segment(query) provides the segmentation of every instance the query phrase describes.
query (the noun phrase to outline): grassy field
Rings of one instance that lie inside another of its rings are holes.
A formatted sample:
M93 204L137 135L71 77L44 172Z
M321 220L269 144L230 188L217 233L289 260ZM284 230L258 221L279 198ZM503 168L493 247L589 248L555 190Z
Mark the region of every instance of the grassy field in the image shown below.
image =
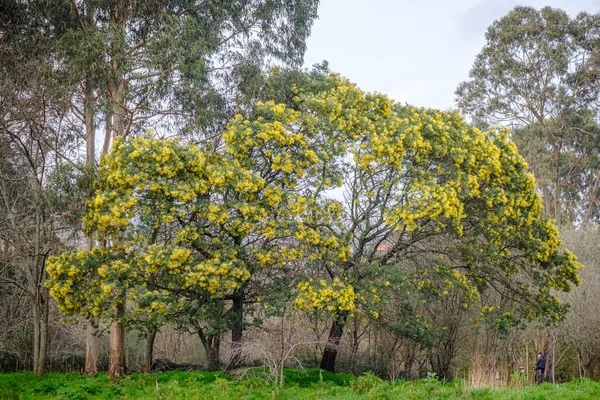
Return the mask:
M461 381L442 383L432 379L393 383L383 381L370 374L360 377L343 374L333 374L312 370L286 370L283 388L269 384L264 374L259 371L246 374L240 378L228 376L224 373L194 372L174 372L145 374L134 374L112 383L104 373L92 378L75 374L62 374L52 373L39 377L29 373L0 374L0 399L58 399L73 400L98 399L303 399L495 399L600 399L600 382L585 380L555 385L547 384L516 389L506 388L501 390L487 389L471 390L464 388Z

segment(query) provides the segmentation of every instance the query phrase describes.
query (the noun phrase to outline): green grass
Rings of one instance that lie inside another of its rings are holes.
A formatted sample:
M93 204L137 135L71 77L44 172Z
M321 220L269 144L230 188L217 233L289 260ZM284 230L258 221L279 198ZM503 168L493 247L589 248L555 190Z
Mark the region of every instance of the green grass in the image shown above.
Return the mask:
M315 369L303 370L285 370L285 386L280 389L268 383L265 370L249 370L240 381L221 372L175 372L144 374L134 374L113 382L104 374L93 377L70 374L51 373L40 377L29 373L16 373L0 374L0 399L54 399L75 400L98 399L291 399L295 400L308 399L476 399L480 400L511 399L535 400L550 399L600 399L600 382L585 380L553 385L528 386L522 389L485 389L473 390L465 389L461 381L442 383L432 379L416 381L398 381L394 388L390 382L382 381L372 374L356 377L346 374L333 374Z

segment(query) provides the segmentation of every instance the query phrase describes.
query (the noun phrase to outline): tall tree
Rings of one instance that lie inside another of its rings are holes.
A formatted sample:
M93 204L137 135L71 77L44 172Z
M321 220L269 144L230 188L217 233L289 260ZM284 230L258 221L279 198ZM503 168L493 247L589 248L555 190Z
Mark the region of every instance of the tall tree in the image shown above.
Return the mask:
M598 132L594 122L598 117L600 57L600 14L581 13L572 19L562 10L546 7L539 10L519 6L491 25L486 34L486 44L478 55L470 72L470 80L460 84L456 92L458 108L482 124L506 124L516 128L512 137L526 156L540 183L547 211L561 225L566 212L572 222L597 218L599 171L596 163L598 152Z
M37 375L44 372L47 352L49 297L44 285L46 277L46 258L61 247L56 231L63 222L58 216L60 212L51 201L51 178L58 164L49 144L48 135L61 119L64 107L56 103L53 95L56 82L49 78L48 63L51 57L47 44L55 38L56 32L48 30L48 24L34 19L26 12L28 5L23 2L9 2L2 4L2 24L0 28L0 144L2 151L0 170L0 240L6 253L1 271L0 283L14 285L22 290L30 300L31 310L30 320L33 328L33 370ZM41 36L37 32L45 32Z
M104 250L68 252L50 261L50 289L63 311L70 314L113 318L112 307L123 307L126 301L138 306L119 315L119 323L138 319L143 311L166 315L196 312L186 301L207 306L226 303L233 343L231 367L239 366L245 318L245 304L252 300L248 294L263 295L251 290L261 270L284 268L287 261L300 258L306 243L334 250L338 243L328 235L318 236L312 222L314 213L322 216L320 194L335 185L339 176L339 159L344 153L344 137L350 135L355 124L352 113L344 113L357 99L352 85L334 75L328 79L329 91L300 93L296 98L298 111L275 102L257 103L252 121L237 115L223 135L225 147L213 152L176 140L159 140L146 135L126 142L120 139L102 165L95 197L90 200L86 222L88 230L99 234L111 244ZM202 340L207 354L212 354L207 340Z
M100 154L107 154L114 138L140 131L151 125L162 127L161 132L191 133L202 139L220 133L233 113L238 83L260 74L266 63L301 64L307 37L316 14L318 0L302 1L293 0L213 3L191 0L149 2L89 0L52 2L37 0L30 2L9 1L1 39L13 38L15 42L42 43L49 57L38 62L58 84L52 95L69 108L57 129L45 139L63 159L71 161L82 153L90 169L97 155L95 145L100 127L105 132ZM92 329L88 335L88 373L97 371L97 343ZM117 323L114 327L115 359L124 359L123 329ZM11 57L27 58L27 46L19 46L1 55ZM56 145L66 142L70 151L66 152ZM18 73L18 63L14 63L13 73ZM95 244L90 240L87 247L92 248ZM124 366L114 368L123 372Z
M561 319L566 309L550 292L550 288L568 291L571 284L578 283L577 272L580 266L570 252L559 250L558 230L541 215L541 202L535 191L535 182L505 131L483 132L466 124L458 114L396 106L384 96L364 94L364 103L369 106L356 115L360 122L349 148L352 156L345 174L345 201L338 207L344 210L342 228L331 226L348 252L342 261L331 259L313 265L318 268L312 278L299 284L300 291L296 304L303 309L318 309L330 312L334 318L320 367L333 372L341 338L349 315L358 312L376 319L390 311L386 307L387 300L413 294L424 299L443 298L458 290L457 307L468 308L479 305L482 317L510 325L544 316ZM498 304L478 304L481 293L494 291L504 300ZM407 309L405 327L427 325Z

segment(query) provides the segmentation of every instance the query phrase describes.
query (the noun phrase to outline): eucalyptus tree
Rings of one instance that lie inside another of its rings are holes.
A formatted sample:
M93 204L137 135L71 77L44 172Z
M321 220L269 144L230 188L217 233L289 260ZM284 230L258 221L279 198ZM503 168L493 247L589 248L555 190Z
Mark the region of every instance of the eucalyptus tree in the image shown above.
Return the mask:
M300 65L318 4L317 0L303 1L292 0L243 2L229 1L216 3L191 0L150 2L93 0L55 1L34 0L26 3L16 1L9 3L2 39L14 38L16 43L23 39L42 44L49 57L38 60L38 70L45 69L48 77L56 82L52 98L66 107L60 121L45 139L65 163L84 158L88 169L93 168L97 154L106 155L114 138L145 130L149 126L160 127L162 134L192 134L199 139L218 137L234 112L239 85L260 74L266 64ZM13 46L3 57L27 59L27 46ZM92 353L86 369L90 374L97 370L97 345L87 346ZM118 324L113 327L113 336L123 338L123 329ZM104 137L100 152L95 148L102 131ZM87 342L94 342L94 335L90 334ZM118 339L119 348L124 349L122 339ZM19 63L11 72L18 74Z
M486 43L474 62L469 79L458 86L456 96L459 109L481 124L504 124L514 128L513 138L527 159L535 173L541 186L547 211L560 225L566 215L572 223L597 219L600 173L597 162L599 137L597 125L600 87L598 81L600 66L600 14L581 13L572 19L562 10L545 7L540 10L519 6L491 25L486 32Z

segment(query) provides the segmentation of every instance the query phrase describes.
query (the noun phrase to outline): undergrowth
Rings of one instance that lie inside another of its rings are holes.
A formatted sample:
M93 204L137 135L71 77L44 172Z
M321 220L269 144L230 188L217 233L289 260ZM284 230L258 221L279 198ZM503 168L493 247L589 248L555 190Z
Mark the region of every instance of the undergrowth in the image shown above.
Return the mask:
M471 390L464 387L462 381L440 382L434 377L416 381L398 381L393 385L371 373L358 377L342 373L334 374L317 369L297 370L284 370L284 387L280 388L268 383L266 370L253 369L236 375L228 375L223 372L184 372L180 371L148 374L133 374L111 382L104 373L91 377L74 374L49 373L43 376L37 376L30 373L12 373L0 374L0 399L53 399L76 400L99 399L314 399L475 399L481 400L510 399L538 400L547 399L594 399L600 397L600 382L586 380L554 385L527 386L523 388L483 389Z

